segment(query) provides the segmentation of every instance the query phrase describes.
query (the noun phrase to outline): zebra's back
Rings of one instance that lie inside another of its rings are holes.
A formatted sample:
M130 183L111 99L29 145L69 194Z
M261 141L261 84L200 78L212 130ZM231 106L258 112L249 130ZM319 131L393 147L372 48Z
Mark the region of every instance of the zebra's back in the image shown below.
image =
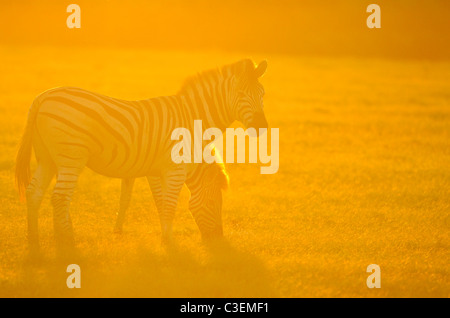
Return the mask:
M162 97L150 100L132 101L121 100L74 87L62 87L42 93L37 99L39 109L37 115L36 127L38 135L56 163L60 165L71 164L75 161L80 161L96 172L110 177L137 177L156 174L167 166L171 164L170 150L173 143L170 139L171 132L181 119L177 115L175 97Z

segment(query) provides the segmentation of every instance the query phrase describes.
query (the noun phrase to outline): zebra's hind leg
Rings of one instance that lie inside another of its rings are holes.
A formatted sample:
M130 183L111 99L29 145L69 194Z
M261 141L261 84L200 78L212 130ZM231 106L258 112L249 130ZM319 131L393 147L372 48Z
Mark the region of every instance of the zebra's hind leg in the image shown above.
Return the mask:
M135 180L134 178L125 178L121 180L121 189L120 202L120 206L115 225L114 230L115 233L122 233L124 220L125 220L125 216L126 212L128 209L130 204L132 192Z
M53 217L55 238L58 253L62 255L68 255L73 252L75 248L72 223L69 212L69 207L81 170L79 167L59 166L57 169L57 178L51 200L54 211Z
M39 243L38 220L38 213L44 194L56 172L54 164L50 161L42 159L38 161L38 165L31 181L26 190L27 207L28 229L28 238L29 250L32 255L37 255L39 252Z
M185 168L181 166L168 171L164 173L161 179L162 181L162 201L161 208L159 212L162 234L162 245L170 245L172 242L172 233L173 221L176 210L179 197L182 187L185 182L186 177L186 173Z

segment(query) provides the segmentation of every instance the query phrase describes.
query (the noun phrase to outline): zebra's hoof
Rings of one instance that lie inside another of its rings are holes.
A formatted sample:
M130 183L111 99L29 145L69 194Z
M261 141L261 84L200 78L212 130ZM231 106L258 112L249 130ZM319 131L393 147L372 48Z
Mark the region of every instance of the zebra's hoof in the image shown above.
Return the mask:
M116 234L123 234L123 229L118 227L115 227L113 231L115 235Z
M64 263L78 263L83 259L82 255L78 249L73 246L69 246L62 250L60 249L57 250L57 255L56 253L57 260L58 260Z
M170 247L174 246L174 242L172 238L173 237L165 237L163 236L161 240L161 246L164 247Z
M25 263L31 265L36 265L41 264L43 260L43 256L40 250L38 249L30 249L27 254L25 258Z

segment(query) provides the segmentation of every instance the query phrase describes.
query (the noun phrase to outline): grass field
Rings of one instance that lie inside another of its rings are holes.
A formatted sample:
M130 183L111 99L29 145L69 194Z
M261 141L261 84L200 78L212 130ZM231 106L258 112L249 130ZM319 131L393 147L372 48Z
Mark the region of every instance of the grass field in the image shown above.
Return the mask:
M224 231L228 241L210 250L202 244L198 230L187 208L188 190L183 188L175 224L176 247L167 251L161 247L159 222L150 191L145 180L138 180L123 235L116 235L112 232L118 206L120 181L104 177L87 170L82 176L71 209L77 243L81 253L82 289L70 290L66 287L66 264L55 260L50 193L45 196L40 215L41 240L45 258L41 264L26 264L26 212L24 203L20 203L14 186L13 171L18 142L25 124L28 109L34 97L44 90L57 86L77 86L124 99L140 99L175 93L186 76L247 57L244 53L152 51L147 50L67 49L52 47L24 47L0 46L0 297L36 296L87 297L94 296L185 297L371 297L450 296L449 242L450 212L450 62L351 58L313 58L282 55L251 56L256 61L266 57L270 66L264 79L266 115L271 126L280 128L280 169L276 175L260 175L258 166L247 164L228 165L232 185L224 197ZM381 266L381 289L368 289L366 267L374 263Z

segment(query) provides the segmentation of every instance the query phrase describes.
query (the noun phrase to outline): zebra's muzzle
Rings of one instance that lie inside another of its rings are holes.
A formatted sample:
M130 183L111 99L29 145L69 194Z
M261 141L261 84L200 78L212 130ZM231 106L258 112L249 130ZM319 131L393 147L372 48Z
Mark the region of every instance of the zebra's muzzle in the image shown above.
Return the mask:
M268 123L263 112L259 112L255 114L251 122L250 123L248 128L254 128L256 131L256 135L252 132L249 131L249 135L252 137L255 137L260 136L261 132L260 129L267 129L268 127Z
M264 128L268 128L268 123L265 117L264 113L260 112L256 113L255 113L252 120L249 125L249 127L252 127L256 129Z

